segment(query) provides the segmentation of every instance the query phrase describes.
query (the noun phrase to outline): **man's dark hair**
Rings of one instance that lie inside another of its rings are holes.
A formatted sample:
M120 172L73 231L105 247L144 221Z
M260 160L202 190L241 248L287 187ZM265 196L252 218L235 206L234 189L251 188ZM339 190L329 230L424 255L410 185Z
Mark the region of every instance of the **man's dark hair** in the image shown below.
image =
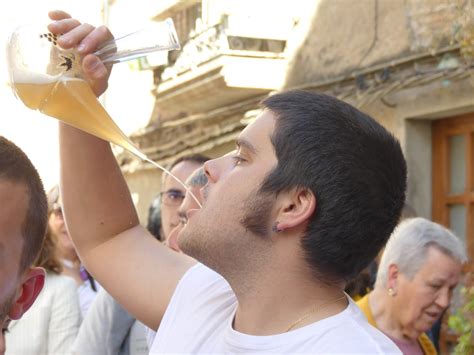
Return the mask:
M168 168L168 170L170 170L177 165L182 162L190 162L195 163L201 165L203 164L210 159L206 156L199 154L192 154L194 155L189 155L183 156L179 158L172 162Z
M22 272L31 266L37 257L41 248L45 234L47 223L47 202L45 192L40 178L38 173L25 153L13 143L3 137L0 137L0 180L4 180L16 183L21 183L26 186L29 194L28 208L26 214L22 227L22 231L24 242L20 263L20 272Z
M162 240L161 234L161 228L162 224L161 219L161 202L160 195L157 195L154 199L150 205L148 211L147 225L146 228L154 237L160 241Z
M175 160L168 166L167 165L167 170L170 171L177 165L182 162L187 162L194 163L197 165L202 165L211 158L200 154L194 154L192 155L187 155L180 157ZM162 184L165 180L165 177L169 176L167 174L163 174L162 177Z
M271 138L278 161L277 167L269 173L261 187L262 192L277 193L297 187L309 189L316 197L316 210L309 220L301 244L307 261L318 279L327 281L348 280L354 277L373 260L392 232L398 221L405 200L406 180L406 164L399 142L389 132L373 119L346 103L328 95L298 90L294 90L268 97L262 103L263 107L274 113L276 117L275 130Z

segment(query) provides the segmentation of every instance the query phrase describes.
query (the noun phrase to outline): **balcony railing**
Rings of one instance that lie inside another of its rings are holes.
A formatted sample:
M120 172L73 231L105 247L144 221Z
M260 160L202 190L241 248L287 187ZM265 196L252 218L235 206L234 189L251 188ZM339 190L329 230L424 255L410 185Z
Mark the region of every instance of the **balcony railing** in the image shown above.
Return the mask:
M229 27L231 16L225 15L220 23L206 28L196 33L192 33L187 41L182 46L182 50L177 52L170 53L169 61L171 64L166 67L161 76L162 81L170 80L190 70L195 69L201 65L221 55L237 55L268 58L284 58L284 52L286 44L286 40L281 38L262 38L252 37L248 33L248 29L241 31L242 35L239 34L239 29Z

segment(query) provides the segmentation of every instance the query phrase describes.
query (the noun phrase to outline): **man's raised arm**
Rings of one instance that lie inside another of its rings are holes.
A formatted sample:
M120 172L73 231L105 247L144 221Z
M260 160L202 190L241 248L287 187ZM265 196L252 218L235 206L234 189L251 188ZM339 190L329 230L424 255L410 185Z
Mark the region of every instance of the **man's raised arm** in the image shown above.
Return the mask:
M60 130L61 190L68 229L81 258L88 269L111 294L115 298L127 309L139 319L150 327L156 329L180 278L193 263L192 259L172 251L161 245L140 224L128 188L110 147L109 143L61 123ZM112 36L105 27L95 28L72 19L63 11L50 12L50 18L56 21L48 27L52 33L65 33L57 43L66 48L82 48L84 73L95 93L99 95L106 89L109 72L96 56L86 54L93 52L98 45Z

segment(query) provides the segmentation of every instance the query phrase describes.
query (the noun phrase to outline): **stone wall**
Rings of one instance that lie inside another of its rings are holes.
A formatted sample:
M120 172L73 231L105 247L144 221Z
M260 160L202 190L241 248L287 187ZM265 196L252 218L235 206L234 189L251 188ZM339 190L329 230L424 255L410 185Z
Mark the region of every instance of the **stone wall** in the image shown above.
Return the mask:
M298 50L293 53L289 65L285 87L291 87L350 74L355 71L378 64L405 57L412 54L434 50L451 42L457 25L457 20L463 12L462 5L466 6L466 2L462 0L364 0L355 1L334 0L321 0L315 9L311 22Z

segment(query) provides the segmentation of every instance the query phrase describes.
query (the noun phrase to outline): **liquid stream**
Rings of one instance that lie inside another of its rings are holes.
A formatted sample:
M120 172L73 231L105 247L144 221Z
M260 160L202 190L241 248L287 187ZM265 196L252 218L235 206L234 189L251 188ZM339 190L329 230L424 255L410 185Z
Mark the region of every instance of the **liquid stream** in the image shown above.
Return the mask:
M83 79L62 77L56 80L29 80L14 80L13 85L16 93L25 105L31 109L39 111L47 115L58 119L74 127L124 148L141 159L150 163L179 182L198 204L201 208L200 202L184 183L163 167L149 158L137 148L129 138L121 131L97 99L89 86Z

